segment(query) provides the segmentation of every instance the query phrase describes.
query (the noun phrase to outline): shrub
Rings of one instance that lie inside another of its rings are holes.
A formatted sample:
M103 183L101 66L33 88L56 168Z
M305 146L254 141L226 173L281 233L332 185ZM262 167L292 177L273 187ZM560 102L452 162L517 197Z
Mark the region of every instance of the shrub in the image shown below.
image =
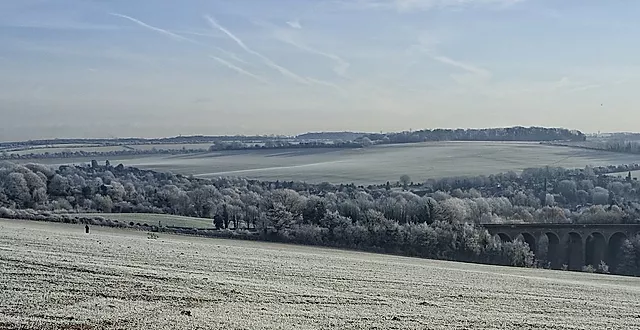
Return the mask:
M609 274L609 266L603 261L602 260L598 266L598 269L597 269L599 273L608 274Z

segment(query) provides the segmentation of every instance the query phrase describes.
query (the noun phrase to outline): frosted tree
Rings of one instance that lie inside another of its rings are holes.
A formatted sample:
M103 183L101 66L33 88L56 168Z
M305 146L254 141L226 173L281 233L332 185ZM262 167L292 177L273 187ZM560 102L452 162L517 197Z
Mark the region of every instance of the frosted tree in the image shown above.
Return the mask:
M294 220L294 216L283 204L279 203L274 203L272 207L267 211L267 219L269 223L273 226L275 230L279 232L284 229L288 228L293 224Z
M405 174L400 177L400 182L403 186L403 189L406 190L407 190L408 186L411 182L411 179L409 175Z

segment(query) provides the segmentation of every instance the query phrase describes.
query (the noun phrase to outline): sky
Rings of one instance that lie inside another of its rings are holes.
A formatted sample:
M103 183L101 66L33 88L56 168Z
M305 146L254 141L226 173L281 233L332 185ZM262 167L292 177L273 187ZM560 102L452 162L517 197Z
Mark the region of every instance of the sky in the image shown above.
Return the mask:
M563 0L112 0L0 0L0 141L63 137L152 137L199 134L294 134L310 131L393 131L429 128L472 128L523 125L565 127L586 132L638 131L640 74L639 1Z

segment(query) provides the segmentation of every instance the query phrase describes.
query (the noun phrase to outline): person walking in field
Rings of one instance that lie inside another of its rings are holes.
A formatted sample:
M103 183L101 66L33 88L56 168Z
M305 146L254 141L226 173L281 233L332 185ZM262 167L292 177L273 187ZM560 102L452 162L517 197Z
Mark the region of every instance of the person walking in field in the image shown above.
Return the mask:
M86 225L85 226L85 233L88 234L89 234L89 228L88 224Z

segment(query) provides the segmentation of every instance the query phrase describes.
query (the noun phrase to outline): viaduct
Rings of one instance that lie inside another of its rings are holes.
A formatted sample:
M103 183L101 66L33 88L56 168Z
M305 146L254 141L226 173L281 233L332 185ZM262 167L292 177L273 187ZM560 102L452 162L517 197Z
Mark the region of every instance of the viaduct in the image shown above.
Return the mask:
M559 269L566 264L570 270L580 270L583 266L592 265L597 268L602 260L609 266L611 271L615 271L619 263L618 256L621 246L626 239L640 234L640 224L549 224L538 223L534 224L483 224L482 226L488 230L491 235L498 236L504 241L521 240L527 243L538 259L545 260L550 263L552 269Z

